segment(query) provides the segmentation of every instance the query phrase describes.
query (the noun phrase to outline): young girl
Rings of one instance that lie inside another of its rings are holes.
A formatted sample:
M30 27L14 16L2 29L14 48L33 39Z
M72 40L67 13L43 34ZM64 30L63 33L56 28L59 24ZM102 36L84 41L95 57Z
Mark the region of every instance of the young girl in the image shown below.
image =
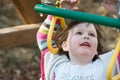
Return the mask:
M101 36L99 27L91 23L76 21L72 21L68 24L67 28L62 31L57 32L53 40L53 46L57 46L59 49L59 50L58 54L53 54L48 50L46 41L47 37L47 35L50 23L51 23L52 16L50 15L48 15L47 19L44 21L39 30L37 34L37 37L38 45L40 49L42 54L41 57L41 79L44 80L106 80L106 71L110 60L112 55L113 51L107 52L108 53L103 53L101 42L100 43ZM117 60L113 70L113 76L120 72L119 71L118 61ZM60 28L60 23L58 19L55 26L56 28ZM67 0L65 0L69 2L71 1ZM75 0L71 0L73 1Z

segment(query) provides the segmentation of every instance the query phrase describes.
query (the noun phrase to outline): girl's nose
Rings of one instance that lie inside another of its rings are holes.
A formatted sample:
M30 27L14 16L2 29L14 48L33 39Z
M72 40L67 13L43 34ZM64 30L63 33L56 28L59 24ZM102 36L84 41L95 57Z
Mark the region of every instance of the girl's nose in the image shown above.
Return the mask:
M89 39L89 37L88 36L84 36L84 39Z

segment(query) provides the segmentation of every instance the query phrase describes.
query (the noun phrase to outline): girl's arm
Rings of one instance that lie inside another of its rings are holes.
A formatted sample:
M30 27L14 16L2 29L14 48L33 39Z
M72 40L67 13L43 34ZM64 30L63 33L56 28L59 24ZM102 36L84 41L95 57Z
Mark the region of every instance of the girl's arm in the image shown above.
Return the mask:
M109 11L113 13L114 15L118 16L118 5L117 4L119 3L118 0L107 0L101 4L103 6Z
M47 38L48 32L52 18L51 14L50 16L49 14L46 19L40 27L37 33L37 42L41 52L41 61L40 65L41 71L41 79L44 80L49 80L54 76L53 73L56 63L57 62L62 62L57 60L59 59L57 58L62 58L60 56L51 54L49 50L48 51L47 42ZM59 20L57 20L55 25L55 29L56 28L61 25L59 25ZM55 44L53 39L52 41L54 46L54 44ZM65 61L66 60L60 59L61 60Z
M52 17L51 15L48 15L46 19L43 23L39 29L37 33L37 39L38 45L40 49L41 52L43 52L47 50L48 50L47 43L47 41L48 31L51 23ZM58 28L60 25L60 24L59 20L57 20L55 25L55 29L54 29L55 31L57 27ZM53 39L52 41L52 45L54 45L55 44Z

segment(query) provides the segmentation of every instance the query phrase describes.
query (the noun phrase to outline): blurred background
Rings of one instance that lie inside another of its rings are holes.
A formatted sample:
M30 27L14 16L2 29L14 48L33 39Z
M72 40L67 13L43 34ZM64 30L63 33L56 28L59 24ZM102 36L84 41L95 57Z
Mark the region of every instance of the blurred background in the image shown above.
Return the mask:
M40 68L39 64L40 60L40 52L37 47L36 42L33 43L20 45L12 47L3 48L1 49L0 47L0 80L38 80L40 76ZM26 25L27 23L24 22L21 18L21 17L16 10L15 6L11 0L0 0L0 29L6 28L10 28L16 26L22 25ZM22 0L20 1L25 1L23 0Z
M0 48L0 80L38 80L40 76L40 65L39 67L40 61L40 52L37 45L36 41L35 41L28 44L23 44L10 47L8 47ZM24 13L19 14L21 13L18 11L19 8L16 8L16 4L24 4L24 2L20 2L15 4L15 1L18 1L16 0L0 0L0 29L7 28L11 28L15 26L26 25L42 23L46 16L45 14L42 19L40 16L39 18L39 14L34 12L34 10L32 8L33 12L37 15L32 15L31 13L30 17L27 13L29 10L27 11L25 11L23 10ZM101 0L80 0L80 4L81 4L79 7L81 12L82 11L95 14L106 16L113 17L113 15L107 11L104 7L100 6ZM118 33L116 29L102 26L103 32L102 32L104 36L103 37L103 43L105 47L106 50L109 50L114 48L116 43L117 42L119 33ZM28 3L28 5L30 5L29 2L34 0L21 0L22 1L27 1ZM39 0L35 0L36 2L36 3L34 4L42 2ZM26 15L28 20L25 21L25 15ZM34 21L29 22L30 19ZM56 0L50 0L54 2ZM31 16L34 18L36 19L32 19ZM0 37L1 35L3 33L0 33ZM20 8L21 10L22 8L22 7ZM19 2L20 0L18 0ZM36 20L38 21L35 21Z

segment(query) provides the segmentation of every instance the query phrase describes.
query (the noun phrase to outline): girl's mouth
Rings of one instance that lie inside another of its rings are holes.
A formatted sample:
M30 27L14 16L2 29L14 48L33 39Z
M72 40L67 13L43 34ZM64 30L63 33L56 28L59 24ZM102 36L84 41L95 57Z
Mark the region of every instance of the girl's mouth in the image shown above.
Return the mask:
M90 44L87 42L83 42L85 43L80 44L80 46L85 46L90 47Z

